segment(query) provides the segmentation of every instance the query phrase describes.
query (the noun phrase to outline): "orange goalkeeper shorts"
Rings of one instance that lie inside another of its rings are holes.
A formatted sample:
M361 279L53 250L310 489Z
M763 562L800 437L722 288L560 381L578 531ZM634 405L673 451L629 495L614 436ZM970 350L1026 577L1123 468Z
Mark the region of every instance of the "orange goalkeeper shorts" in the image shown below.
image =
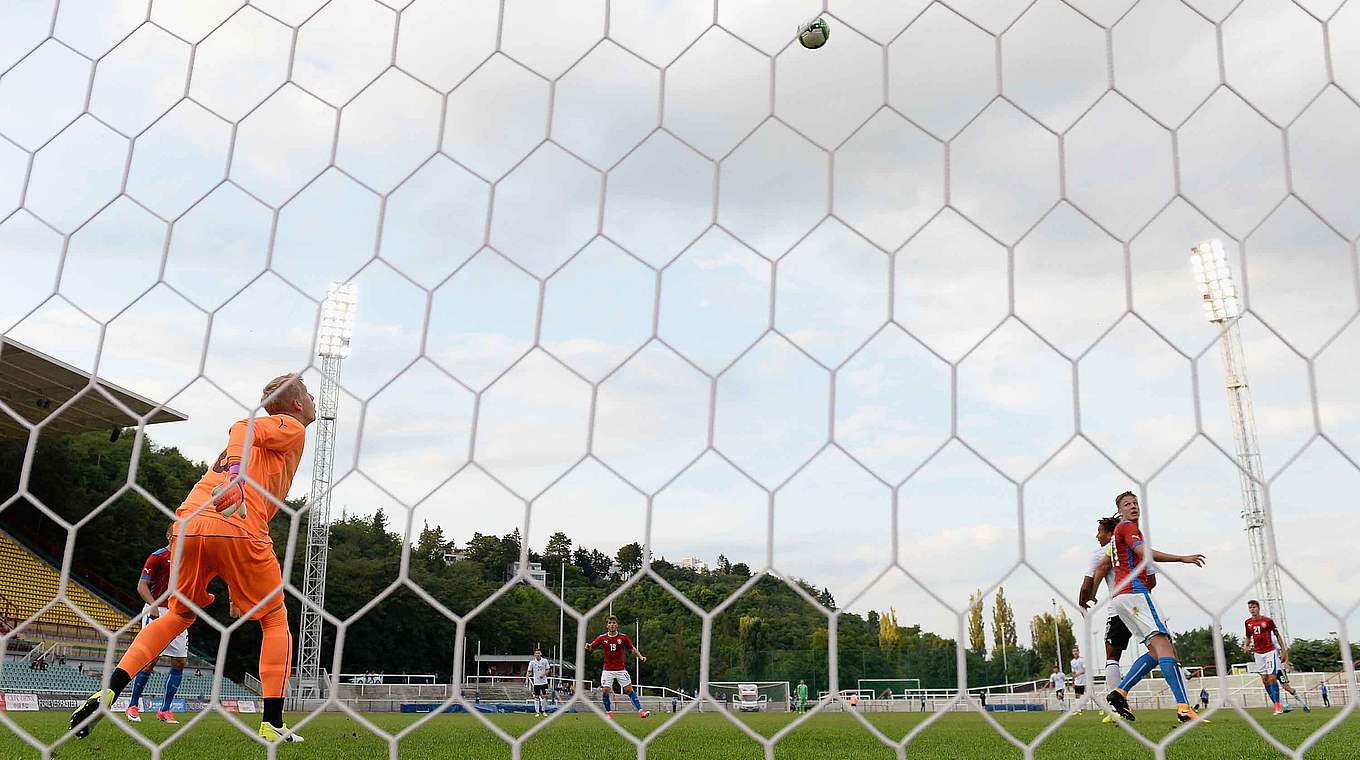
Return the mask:
M179 596L187 598L200 608L205 608L216 599L207 589L209 582L220 577L229 588L232 602L244 615L260 603L265 603L250 616L257 620L284 603L280 565L275 555L272 543L234 536L204 535L182 535L175 538L171 548L172 561L178 561L179 573L175 587L178 594L171 596L168 606L174 611L192 612Z

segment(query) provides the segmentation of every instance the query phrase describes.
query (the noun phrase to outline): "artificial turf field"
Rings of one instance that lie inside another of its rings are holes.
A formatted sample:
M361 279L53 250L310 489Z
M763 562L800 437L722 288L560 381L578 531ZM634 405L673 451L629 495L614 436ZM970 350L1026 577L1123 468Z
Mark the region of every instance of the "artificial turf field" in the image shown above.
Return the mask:
M647 757L652 760L761 760L764 750L720 714L687 714L648 745ZM636 749L593 714L563 714L522 744L524 760L609 760L636 756ZM784 760L892 758L896 755L850 716L834 713L814 716L775 745L775 757ZM397 756L413 760L461 758L483 760L511 757L510 747L469 715L437 715L400 742ZM949 712L918 735L907 748L907 757L972 760L1020 758L1024 755L975 714ZM307 742L280 746L278 758L388 759L389 744L343 713L322 714L299 729ZM1168 759L1252 760L1284 757L1235 714L1219 713L1210 724L1198 726L1168 747ZM1035 758L1093 758L1129 760L1154 756L1116 726L1104 725L1090 712L1071 718L1035 750ZM265 750L219 715L212 715L193 725L163 751L161 757L173 760L265 758ZM89 739L65 742L52 752L54 758L116 760L150 758L151 752L104 719ZM1337 714L1336 708L1274 717L1263 711L1251 711L1285 745L1293 748ZM1306 754L1307 760L1353 760L1360 757L1360 715L1352 714ZM50 742L63 735L68 716L62 712L8 714L39 741ZM997 714L997 721L1023 742L1035 738L1057 715L1050 713ZM864 716L891 738L900 738L928 716L918 713L869 713ZM1136 726L1147 737L1157 741L1173 728L1169 711L1142 711ZM9 730L0 726L0 759L37 758L41 755ZM787 712L741 716L747 725L769 737L793 719ZM618 725L639 738L656 729L668 716L656 714L644 721L631 714L619 714ZM497 715L490 719L513 736L522 733L541 720L531 715ZM367 716L375 725L392 733L424 716L384 713ZM165 741L175 728L147 719L132 728L153 741Z

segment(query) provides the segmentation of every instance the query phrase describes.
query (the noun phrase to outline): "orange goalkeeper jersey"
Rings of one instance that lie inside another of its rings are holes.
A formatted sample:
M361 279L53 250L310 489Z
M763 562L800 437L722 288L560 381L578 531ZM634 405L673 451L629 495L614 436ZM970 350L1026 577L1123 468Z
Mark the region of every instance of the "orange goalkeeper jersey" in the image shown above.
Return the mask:
M186 525L184 535L217 535L271 541L268 524L279 507L270 497L281 502L288 494L305 446L305 426L292 416L278 414L255 418L249 456L242 465L241 474L249 477L245 490L246 519L236 516L222 517L210 503L213 489L231 478L228 467L242 461L249 420L240 420L232 425L227 446L190 492L176 512L182 519L198 513L199 517Z

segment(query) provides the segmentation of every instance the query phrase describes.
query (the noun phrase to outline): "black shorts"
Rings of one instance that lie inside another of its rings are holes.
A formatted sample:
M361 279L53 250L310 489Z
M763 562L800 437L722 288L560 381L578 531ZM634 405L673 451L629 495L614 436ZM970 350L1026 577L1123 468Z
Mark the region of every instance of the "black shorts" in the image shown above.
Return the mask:
M1121 618L1117 616L1108 618L1107 622L1105 636L1105 642L1122 652L1127 648L1131 638L1131 634Z
M550 688L548 684L533 684L533 694L536 696L546 696Z
M1086 689L1085 685L1075 685L1074 687L1076 696L1080 697L1084 696Z
M1275 675L1280 683L1289 683L1289 676L1287 671L1283 669L1276 671Z

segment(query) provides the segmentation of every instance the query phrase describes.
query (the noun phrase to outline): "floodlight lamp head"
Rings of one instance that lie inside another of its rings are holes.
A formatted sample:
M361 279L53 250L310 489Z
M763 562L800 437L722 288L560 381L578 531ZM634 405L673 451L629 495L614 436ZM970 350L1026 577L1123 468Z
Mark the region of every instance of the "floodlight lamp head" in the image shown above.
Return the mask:
M321 321L318 332L317 351L318 355L324 357L345 358L350 355L350 345L356 313L357 291L354 283L332 283L328 286L326 299L322 303Z
M1191 249L1190 264L1197 287L1201 295L1205 318L1212 323L1221 323L1240 315L1240 304L1233 281L1227 255L1220 240L1212 239L1197 244Z

